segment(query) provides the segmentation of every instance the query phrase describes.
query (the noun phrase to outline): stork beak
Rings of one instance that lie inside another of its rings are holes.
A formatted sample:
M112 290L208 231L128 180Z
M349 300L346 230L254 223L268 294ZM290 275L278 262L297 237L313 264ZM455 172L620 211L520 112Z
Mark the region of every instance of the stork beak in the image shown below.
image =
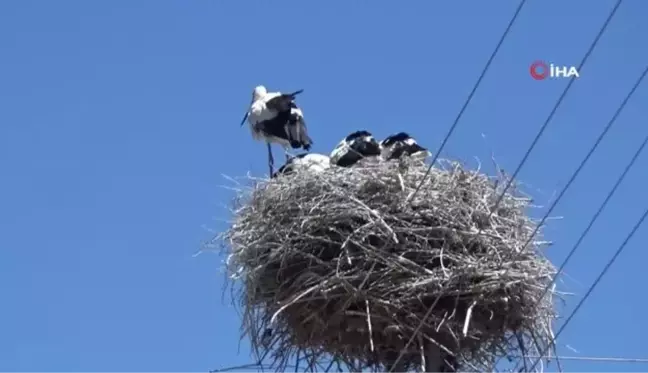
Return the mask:
M248 110L245 114L240 124L240 126L243 126L248 117L250 112L250 108L248 108ZM253 93L250 103L250 107L254 102L254 94Z
M244 126L243 125L247 119L249 115L249 112L246 112L240 124L240 126Z

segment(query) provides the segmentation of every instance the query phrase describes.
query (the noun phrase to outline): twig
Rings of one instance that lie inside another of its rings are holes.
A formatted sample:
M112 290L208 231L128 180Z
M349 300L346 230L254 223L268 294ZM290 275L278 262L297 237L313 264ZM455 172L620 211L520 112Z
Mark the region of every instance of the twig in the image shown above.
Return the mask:
M466 316L462 332L462 333L465 338L468 334L468 329L471 317L472 317L472 311L474 306L476 305L477 301L475 300L469 307L466 313Z
M555 273L555 267L540 253L546 243L538 238L514 260L516 254L537 226L526 210L533 207L528 197L512 193L503 197L497 212L487 221L478 217L488 215L493 200L498 197L491 177L465 169L457 162L440 162L441 168L433 168L431 180L421 188L413 205L403 205L401 196L413 190L425 170L425 165L412 163L401 169L397 164L382 163L349 169L335 168L318 173L300 172L267 180L253 180L254 188L242 188L232 207L233 216L230 228L214 240L228 255L226 265L233 302L243 309L243 332L272 368L282 370L297 356L302 371L324 368L332 363L340 369L378 371L389 364L396 369L418 365L420 348L426 344L462 359L461 366L473 370L488 370L495 354L499 356L520 350L519 346L508 343L504 337L515 330L538 345L547 344L550 339L554 296L539 297L546 283ZM272 337L268 345L262 338L264 329L272 326ZM540 300L538 307L529 307L528 299ZM446 348L448 340L460 347Z
M372 325L371 318L371 314L369 306L369 301L365 299L366 311L367 319L367 323L369 331L369 333L370 351L373 353L375 351L374 347L373 336Z

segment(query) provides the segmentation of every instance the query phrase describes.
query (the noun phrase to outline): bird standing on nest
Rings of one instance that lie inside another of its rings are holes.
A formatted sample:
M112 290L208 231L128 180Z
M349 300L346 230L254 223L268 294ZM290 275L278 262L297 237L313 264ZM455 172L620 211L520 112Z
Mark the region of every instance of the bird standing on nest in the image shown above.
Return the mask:
M252 96L252 101L249 109L241 122L241 127L248 119L253 138L257 140L265 141L267 145L270 175L273 175L274 159L272 155L271 143L276 143L283 146L287 162L290 158L286 150L290 147L294 149L302 148L307 151L311 148L312 141L308 135L302 111L294 102L295 98L302 90L287 94L279 92L267 92L266 88L262 85L255 87Z

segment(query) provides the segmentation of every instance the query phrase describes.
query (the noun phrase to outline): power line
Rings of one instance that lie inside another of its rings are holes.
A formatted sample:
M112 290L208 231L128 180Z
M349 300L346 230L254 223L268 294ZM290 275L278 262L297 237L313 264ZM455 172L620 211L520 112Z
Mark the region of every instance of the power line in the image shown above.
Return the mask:
M572 175L565 186L561 191L523 246L518 255L522 255L525 249L533 239L546 220L578 175L605 136L632 94L636 89L645 75L645 71L628 95L624 100L615 114L576 170ZM534 139L514 173L509 179L504 189L489 214L488 219L490 218L501 202L507 191L515 179L551 120L575 80L572 78L557 101L552 110ZM618 0L605 21L580 63L578 69L580 71L593 51L620 5L623 0ZM421 326L427 318L433 309L429 309L425 317L421 322ZM543 294L544 295L557 278L555 276L551 284L546 287ZM569 259L575 250L573 248L567 259ZM620 183L627 172L623 173ZM558 273L564 268L564 262ZM616 185L612 193L616 190ZM508 272L508 268L504 275Z
M633 166L635 162L643 150L648 140L648 135L615 183L615 184L608 194L604 201L596 212L586 228L580 236L576 243L569 252L566 258L562 263L552 281L546 287L542 295L538 300L538 304L558 278L558 275L563 271L567 264L586 236L606 206L629 171ZM618 117L631 97L644 79L648 72L648 67L647 65L642 74L636 82L623 101L596 142L579 168L576 172L579 172L581 168L593 152L612 125ZM566 186L561 193L562 195L568 186ZM549 211L542 220L545 220L549 213ZM533 232L532 237L537 232ZM551 207L552 210L556 203Z
M604 276L623 250L629 241L643 223L648 214L648 208L644 213L604 268L562 326L553 338L552 344L558 337L566 327ZM648 134L642 143L639 147L599 209L596 213L586 229L570 252L568 256L561 266L561 268L553 279L552 283L555 281L558 275L583 239L610 199L620 184L634 164L645 147L648 143ZM637 81L617 112L615 114L614 119L616 117L627 102L629 98L639 85L648 72L648 66ZM549 347L548 345L535 362L530 369L531 371L543 357ZM551 284L545 288L544 296Z
M595 357L573 356L551 356L529 355L510 355L511 358L529 358L533 359L538 358L554 358L562 360L587 361L598 362L623 363L648 363L648 358L634 358L612 357ZM241 365L225 367L223 368L211 370L208 373L226 372L244 369L257 368L267 368L272 369L271 365L256 363L250 363ZM286 368L295 368L295 365L287 365Z
M584 231L583 232L572 249L549 285L545 289L543 294L539 299L537 303L544 297L550 287L556 280L558 275L566 265L569 259L573 254L585 237L616 191L616 190L624 179L648 143L648 134L635 153L630 161L625 168L623 172L617 180L615 184L606 197ZM552 344L557 338L557 334L553 339Z
M575 80L572 78L565 88L545 121L513 174L509 179L504 189L491 210L487 219L490 219L503 199L507 191L517 176L523 166L551 120L570 89ZM618 0L614 7L610 13L578 66L578 71L580 71L595 48L617 10L623 0ZM414 338L431 313L436 303L436 300L426 313L411 337L400 353L394 364L394 367L399 362L405 350L411 343ZM491 57L479 80L461 111L443 142L442 147L444 146L451 133L454 129L460 117L477 87L479 82L485 73L495 53ZM441 150L440 148L414 193L408 198L412 200L414 196L422 186L439 154ZM506 35L516 17L525 1L523 0L519 6L505 33L503 37ZM537 228L529 238L528 244L531 240L541 225L540 223ZM499 48L503 40L500 40L496 49ZM575 175L571 177L575 180ZM546 220L545 216L542 221ZM574 180L570 180L570 184ZM521 249L520 253L524 252ZM480 234L482 229L480 227Z
M590 287L586 293L553 338L554 342L556 340L576 314L610 268L624 249L630 240L648 216L648 207L635 225L611 258ZM533 370L538 363L546 353L550 346L549 344L539 355L540 356L534 363L529 370Z
M552 211L576 178L585 164L596 149L608 131L615 118L618 113L616 113L612 120L604 130L572 176L560 193L558 197L552 204L547 212L536 227L518 254L520 256L542 226ZM502 193L498 198L494 206L488 216L488 220L501 202L501 201L522 167L552 118L560 104L566 95L575 78L572 78L559 98L528 150L512 176L509 179ZM611 11L596 37L580 63L578 70L580 71L583 66L594 49L621 3L623 0L619 0ZM545 295L549 287L545 288ZM483 232L481 227L479 233ZM504 274L505 275L509 269L507 269ZM624 101L621 108L625 105ZM509 342L513 337L511 335ZM495 363L497 364L501 358ZM643 79L643 74L640 79Z
M488 219L490 218L501 202L507 191L523 166L551 120L574 82L572 77L562 93L525 154L520 163L506 185L489 214ZM618 0L614 7L610 13L578 66L578 70L580 71L595 48L621 3L623 0ZM411 343L414 338L431 313L437 301L429 308L410 339L400 353L394 364L394 367L399 362L405 350ZM461 115L475 91L478 84L476 85L452 127L442 144L444 146L451 133L454 129ZM409 198L412 199L425 181L434 163L439 156L440 150L435 156L422 180L415 191ZM525 1L523 0L519 6L503 37L506 35L516 17ZM478 82L481 80L494 56L494 52ZM502 39L496 49L502 44ZM533 238L533 234L529 239L529 241Z
M575 80L575 78L571 78L561 95L558 99L552 110L529 147L515 171L506 184L504 189L498 198L487 219L489 219L497 209L511 185L526 162L529 156L547 127ZM578 67L578 71L580 71L593 51L617 10L623 0L618 0L614 7L608 16L588 50L584 56ZM532 239L533 235L529 238Z
M454 121L450 129L446 135L441 145L416 189L409 198L413 202L414 197L423 185L439 155L445 146L449 138L452 134L465 110L470 102L491 64L518 16L526 0L521 0L517 8L495 48L463 106ZM437 298L436 300L426 313L418 326L406 344L400 352L396 360L393 364L390 370L395 368L401 359L404 353L420 330L429 316L440 298Z
M531 152L537 143L562 102L574 81L573 77L567 85L534 139L515 171L506 184L504 189L488 215L489 220L503 199L507 191L527 160ZM523 251L533 239L548 217L574 181L584 166L607 133L611 125L614 121L614 118L604 130L574 173L573 173L568 182L557 197L527 240L517 256L522 255ZM623 0L618 0L612 9L580 63L577 70L580 71L593 51L620 5ZM509 340L514 338L510 336ZM544 294L549 288L548 286ZM480 227L480 234L482 229Z
M537 300L536 305L540 303L549 290L553 285L570 260L601 214L632 167L648 142L648 134L644 141L635 153L596 212L572 248L554 276L552 280L545 288L542 294ZM609 130L620 114L645 77L648 73L648 65L644 70L622 102L595 143L570 180L561 192L558 198L552 205L532 234L530 239L527 241L522 250L528 245L537 232L539 228L546 219L571 183L592 154L605 135ZM511 335L509 342L513 337Z
M507 191L523 166L551 120L574 82L572 77L562 93L525 154L520 163L506 185L489 214L488 219L490 219L503 199ZM618 0L614 7L610 13L578 66L578 70L580 71L595 48L617 10L623 0ZM416 335L431 313L436 303L436 300L426 313L411 337L405 346L401 351L394 365L395 367L401 358L405 349L409 346ZM440 150L435 156L427 171L415 192L408 198L412 199L424 182L440 152ZM520 10L525 1L522 1L517 10L504 35L505 36ZM451 128L451 132L456 125L461 114L461 113ZM450 133L450 131L443 143L444 145ZM471 93L472 94L476 90L476 86ZM467 106L467 102L462 110ZM480 228L479 234L483 230ZM533 234L529 239L533 239ZM485 70L481 75L485 74ZM502 41L501 39L498 48Z
M454 131L459 121L471 100L494 59L510 30L519 13L526 1L527 0L522 0L519 4L514 14L491 55L463 106L460 110L458 114L450 128L437 152L435 154L428 168L421 181L413 193L408 199L413 200L414 197L420 189L431 171L432 168L438 157L444 148L448 140Z
M551 356L529 355L521 356L510 356L508 357L517 358L554 358L562 360L590 361L597 362L602 362L625 363L648 363L648 358L632 358L610 357L591 357L569 356Z

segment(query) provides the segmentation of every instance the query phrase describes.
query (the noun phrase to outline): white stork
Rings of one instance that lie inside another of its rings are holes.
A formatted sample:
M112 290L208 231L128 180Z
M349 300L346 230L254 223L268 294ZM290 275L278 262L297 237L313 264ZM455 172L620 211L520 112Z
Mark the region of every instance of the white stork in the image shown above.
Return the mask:
M381 155L384 160L388 160L397 159L404 155L420 159L424 159L430 156L432 154L426 148L422 147L408 134L404 132L401 132L387 137L380 143L381 151Z
M355 164L362 158L376 156L380 156L381 152L380 144L376 141L371 133L365 130L361 130L350 134L342 140L340 142L331 153L330 158L332 163L338 166L345 167L349 167Z
M328 156L314 153L303 153L289 159L272 177L276 177L281 174L285 175L294 172L298 172L304 170L318 172L320 172L330 167L330 160Z
M241 127L248 119L253 138L267 143L269 162L270 175L273 174L274 159L272 155L271 143L276 143L283 146L287 161L289 157L287 150L290 146L295 149L300 147L307 151L311 148L312 141L308 135L302 111L294 102L295 96L304 90L286 94L275 92L268 93L265 87L260 85L255 88L252 95L252 102L241 123Z

